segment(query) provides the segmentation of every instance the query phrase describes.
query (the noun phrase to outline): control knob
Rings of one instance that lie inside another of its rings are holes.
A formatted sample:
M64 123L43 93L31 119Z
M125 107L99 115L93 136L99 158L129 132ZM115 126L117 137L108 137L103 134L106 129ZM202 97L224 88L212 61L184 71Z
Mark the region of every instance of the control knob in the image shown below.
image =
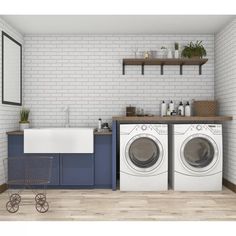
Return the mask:
M147 128L147 126L146 125L142 125L141 128L144 132Z
M196 128L198 131L202 130L202 126L201 125L197 125Z

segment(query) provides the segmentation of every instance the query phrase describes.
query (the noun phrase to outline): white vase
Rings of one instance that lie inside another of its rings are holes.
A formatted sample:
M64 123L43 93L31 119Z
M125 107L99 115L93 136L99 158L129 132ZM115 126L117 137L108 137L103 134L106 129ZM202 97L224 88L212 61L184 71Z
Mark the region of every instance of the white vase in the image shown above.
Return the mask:
M176 59L179 58L179 50L175 50L174 55L174 56Z
M161 58L167 58L167 50L165 49L161 49L161 54L160 52Z
M20 131L24 131L24 129L28 129L29 127L29 123L20 123Z
M173 52L169 49L168 51L167 58L171 59L172 57L173 59L172 53Z

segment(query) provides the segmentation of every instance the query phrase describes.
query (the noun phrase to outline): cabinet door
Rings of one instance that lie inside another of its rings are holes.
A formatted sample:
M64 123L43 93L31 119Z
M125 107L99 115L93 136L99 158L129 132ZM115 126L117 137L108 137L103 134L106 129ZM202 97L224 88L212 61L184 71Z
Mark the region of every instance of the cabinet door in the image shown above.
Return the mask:
M8 135L8 157L19 157L24 155L24 136L22 135Z
M64 185L69 185L86 186L90 186L94 185L94 155L92 154L62 154L60 155L61 163L61 184Z
M110 135L96 135L95 138L95 186L98 187L111 188L112 180L112 164L111 166L112 158L112 136Z

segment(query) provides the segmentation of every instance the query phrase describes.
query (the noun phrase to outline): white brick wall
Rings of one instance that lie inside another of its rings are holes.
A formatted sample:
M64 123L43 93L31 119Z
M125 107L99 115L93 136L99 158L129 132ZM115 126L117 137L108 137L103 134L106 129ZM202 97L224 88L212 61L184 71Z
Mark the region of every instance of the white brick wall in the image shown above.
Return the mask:
M219 101L220 105L220 114L225 115L232 115L235 119L236 115L236 19L228 25L220 32L216 35L215 40L215 98ZM236 122L235 120L225 123L223 131L224 131L224 178L225 178L236 185Z
M18 129L19 127L18 120L19 122L19 111L20 107L16 106L3 105L1 101L0 104L0 185L4 183L5 182L3 164L3 159L7 158L7 137L6 132L9 131ZM22 35L21 35L5 22L1 19L0 20L0 34L2 30L3 31L10 35L14 38L21 43L23 43L23 39ZM2 101L2 71L1 73L2 67L2 63L0 63L0 75L1 79L0 86L0 98ZM1 53L1 48L2 40L0 40L0 51ZM2 55L0 52L0 61L2 61Z
M96 126L98 117L110 122L113 115L121 115L125 113L125 107L130 104L143 108L147 112L158 115L161 100L172 100L209 99L214 98L214 35L151 35L147 36L133 35L116 35L110 36L106 35L100 36L93 35L89 36L84 35L76 36L71 35L47 36L26 35L24 39L25 47L24 46L25 94L24 99L25 105L31 109L31 122L33 126L62 126L66 120L61 108L66 105L70 106L70 117L72 126ZM179 76L179 66L165 66L164 75L160 76L160 66L145 66L145 76L141 76L141 66L126 66L126 76L122 75L122 58L128 58L133 57L133 51L137 46L140 51L151 50L160 50L161 46L173 47L174 42L178 42L182 45L195 40L202 40L207 50L209 61L203 67L203 76L198 76L198 66L184 66L183 76Z

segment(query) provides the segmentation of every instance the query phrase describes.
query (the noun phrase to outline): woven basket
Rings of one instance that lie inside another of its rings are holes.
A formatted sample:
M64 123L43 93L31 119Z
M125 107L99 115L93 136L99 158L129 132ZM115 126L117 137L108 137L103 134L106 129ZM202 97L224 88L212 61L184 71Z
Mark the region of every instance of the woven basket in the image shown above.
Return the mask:
M216 116L217 114L217 101L194 101L193 104L194 115L197 116L205 116L207 117L212 116Z

